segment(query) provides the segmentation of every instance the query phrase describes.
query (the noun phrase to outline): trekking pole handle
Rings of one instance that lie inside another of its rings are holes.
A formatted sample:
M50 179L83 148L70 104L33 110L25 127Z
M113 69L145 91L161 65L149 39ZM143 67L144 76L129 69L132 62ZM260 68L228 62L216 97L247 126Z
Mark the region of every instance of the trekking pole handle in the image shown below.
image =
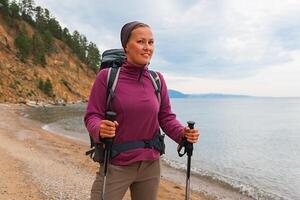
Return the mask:
M188 126L190 129L194 129L195 122L193 121L188 121L187 124L188 122Z
M114 122L116 118L116 113L112 111L107 111L106 114L105 118L110 121ZM104 143L108 145L111 145L113 141L113 138L104 138Z
M188 156L192 156L193 152L193 144L187 141L186 150ZM195 122L193 121L188 121L187 124L188 122L188 126L190 129L194 129Z
M112 111L107 111L106 114L106 119L110 121L115 121L116 117L116 113Z

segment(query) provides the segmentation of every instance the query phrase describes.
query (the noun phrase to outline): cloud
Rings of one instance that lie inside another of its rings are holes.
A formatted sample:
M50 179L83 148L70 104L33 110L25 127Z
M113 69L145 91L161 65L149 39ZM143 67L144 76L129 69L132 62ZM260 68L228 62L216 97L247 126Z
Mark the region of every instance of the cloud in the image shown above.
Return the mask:
M72 30L77 30L87 36L88 39L95 42L101 51L110 48L121 47L119 39L119 32L123 24L129 21L138 20L150 24L154 32L156 51L151 63L154 68L168 74L168 76L179 77L184 74L186 78L190 77L215 80L241 80L256 76L263 70L271 67L294 62L293 53L300 49L300 24L296 19L300 19L300 0L254 0L250 1L230 0L217 0L213 1L203 0L189 0L185 1L175 0L147 0L141 1L137 0L127 1L118 0L114 1L94 0L81 1L77 0L65 0L60 2L48 0L36 0L37 4L47 7L60 22Z
M284 3L280 3L280 6L269 6L275 3L271 2L264 3L255 1L238 3L240 1L226 1L220 5L215 1L204 1L183 13L179 20L170 23L168 29L164 34L167 38L163 39L162 51L166 52L167 60L174 60L173 64L185 67L187 73L196 74L200 77L207 77L222 79L242 78L253 75L259 71L262 66L288 62L290 59L289 51L283 47L291 43L288 35L286 40L278 41L278 37L274 37L274 33L284 20L279 21L278 19L289 18L289 15L299 15L294 5L290 5L289 2ZM174 66L166 66L166 70L170 72L178 73L182 70L178 66L178 71L174 71ZM299 31L299 26L291 24L291 28L295 28L294 32Z

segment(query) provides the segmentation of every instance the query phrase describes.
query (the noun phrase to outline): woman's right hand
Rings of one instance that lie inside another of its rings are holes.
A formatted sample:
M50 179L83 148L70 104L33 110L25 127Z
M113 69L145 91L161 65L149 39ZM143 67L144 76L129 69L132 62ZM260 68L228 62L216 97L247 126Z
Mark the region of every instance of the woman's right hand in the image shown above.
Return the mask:
M101 138L111 138L115 137L115 134L117 126L119 125L117 121L111 122L113 121L105 120L101 120L100 125L100 129L99 134Z

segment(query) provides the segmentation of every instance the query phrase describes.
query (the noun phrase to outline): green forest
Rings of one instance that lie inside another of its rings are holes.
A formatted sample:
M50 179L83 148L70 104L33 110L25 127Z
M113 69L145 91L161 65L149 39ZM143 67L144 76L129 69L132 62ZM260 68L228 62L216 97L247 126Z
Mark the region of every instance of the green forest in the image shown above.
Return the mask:
M77 55L79 59L96 73L98 71L101 61L101 57L100 52L95 43L89 42L85 36L75 29L71 34L67 27L61 27L60 23L53 17L48 9L36 6L34 0L20 0L18 1L0 0L0 10L8 26L15 27L19 20L24 20L34 28L34 33L30 38L24 27L18 28L18 33L14 41L15 45L18 49L18 56L24 63L31 54L33 57L34 64L39 64L46 66L46 62L45 55L55 52L55 48L53 44L54 38L55 38L64 42L72 49L73 53Z

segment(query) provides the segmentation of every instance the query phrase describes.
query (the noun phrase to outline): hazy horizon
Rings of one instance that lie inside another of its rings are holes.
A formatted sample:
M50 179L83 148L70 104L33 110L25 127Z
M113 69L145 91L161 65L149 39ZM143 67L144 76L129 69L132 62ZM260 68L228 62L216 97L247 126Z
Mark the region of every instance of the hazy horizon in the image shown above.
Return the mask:
M300 98L300 96L288 96L290 97L282 96L284 97L280 96L257 96L245 94L235 93L224 93L212 92L200 93L202 92L194 93L190 93L182 92L182 91L170 88L169 90L168 88L169 93L171 91L178 92L184 95L192 95L190 96L196 95L194 96L201 95L217 95L232 96L230 95L237 96L243 96L263 98ZM170 93L169 94L171 97Z

